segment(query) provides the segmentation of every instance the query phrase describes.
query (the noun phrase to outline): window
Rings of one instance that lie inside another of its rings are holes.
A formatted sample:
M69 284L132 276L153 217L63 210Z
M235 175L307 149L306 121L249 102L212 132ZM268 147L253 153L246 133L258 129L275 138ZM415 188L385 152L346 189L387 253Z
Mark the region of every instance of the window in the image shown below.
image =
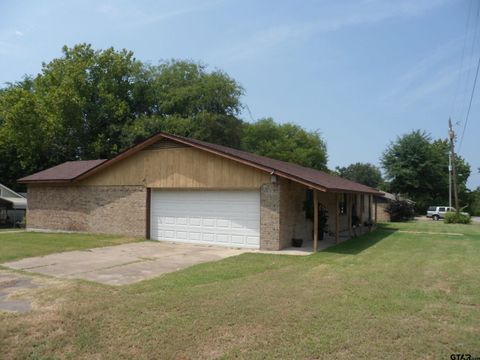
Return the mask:
M430 206L428 209L428 211L436 211L436 207L434 206Z
M445 212L446 211L445 207L440 207L438 211L441 212Z

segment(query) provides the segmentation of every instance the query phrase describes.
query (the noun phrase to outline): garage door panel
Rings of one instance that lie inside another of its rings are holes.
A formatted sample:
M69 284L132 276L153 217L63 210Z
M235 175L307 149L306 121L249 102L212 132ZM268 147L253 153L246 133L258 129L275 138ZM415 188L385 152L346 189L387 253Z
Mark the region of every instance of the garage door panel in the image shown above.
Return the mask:
M205 218L202 221L202 225L205 227L215 227L215 219Z
M216 224L217 228L218 227L226 228L231 227L231 221L226 219L217 219Z
M217 232L216 237L216 242L220 243L224 243L226 244L230 243L230 235L226 234L218 234Z
M157 232L163 231L165 234L165 236L174 236L173 233L180 231L196 233L196 232L201 233L227 234L233 235L250 236L257 236L258 234L257 232L250 229L241 228L217 227L195 227L181 226L180 228L177 226L160 226Z
M196 218L194 217L189 219L189 225L192 226L201 226L202 224L202 219L200 218Z
M244 242L245 241L243 236L236 235L232 235L231 238L231 242L237 244L243 244Z
M214 242L215 240L215 234L211 233L203 233L202 240L206 242Z
M163 235L163 237L168 238L175 238L176 234L174 230L167 230L163 231L158 231L160 232L158 233Z
M199 232L189 232L189 240L196 241L201 241L202 239L202 234Z
M231 227L234 229L242 229L247 227L246 224L246 222L243 222L239 220L234 220L233 222L232 220Z
M151 212L151 235L152 239L171 241L227 245L242 247L259 248L260 213L259 196L259 191L152 191Z
M255 245L258 244L258 238L254 236L247 236L247 244L251 245Z

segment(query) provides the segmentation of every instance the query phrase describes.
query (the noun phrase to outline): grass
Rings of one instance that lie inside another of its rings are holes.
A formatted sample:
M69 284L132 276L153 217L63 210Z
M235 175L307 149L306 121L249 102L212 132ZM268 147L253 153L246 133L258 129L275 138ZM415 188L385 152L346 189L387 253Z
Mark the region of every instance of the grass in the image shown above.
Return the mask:
M248 253L216 262L198 265L181 271L125 287L112 287L79 281L66 281L59 289L54 286L42 288L34 293L36 310L26 314L0 314L0 348L6 358L126 359L221 358L269 359L368 358L450 358L451 353L468 353L480 357L480 225L447 225L436 222L383 225L378 231L311 256L303 257ZM400 231L463 233L459 236L404 233Z
M134 241L139 241L139 239L118 236L104 235L80 234L56 233L47 233L18 231L12 232L0 232L0 263L14 260L26 257L37 256L58 252L87 249L97 247L116 245Z

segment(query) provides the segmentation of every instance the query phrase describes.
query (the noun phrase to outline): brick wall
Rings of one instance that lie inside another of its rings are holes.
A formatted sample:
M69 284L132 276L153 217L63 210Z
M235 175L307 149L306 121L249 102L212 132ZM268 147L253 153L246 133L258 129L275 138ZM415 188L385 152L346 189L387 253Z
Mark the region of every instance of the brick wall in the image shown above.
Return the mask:
M377 222L390 222L390 215L386 210L389 204L387 203L379 203L381 202L377 203Z
M118 234L134 236L145 236L146 228L146 189L142 186L48 186L30 185L28 192L27 229L41 229L75 231L112 234Z
M277 250L291 246L291 241L292 237L306 239L307 227L303 205L306 198L306 188L302 185L283 179L279 179L277 184L266 184L262 185L260 202L261 206L261 221L260 248L263 250Z
M278 184L267 183L262 185L260 189L260 249L265 250L280 250L280 185Z

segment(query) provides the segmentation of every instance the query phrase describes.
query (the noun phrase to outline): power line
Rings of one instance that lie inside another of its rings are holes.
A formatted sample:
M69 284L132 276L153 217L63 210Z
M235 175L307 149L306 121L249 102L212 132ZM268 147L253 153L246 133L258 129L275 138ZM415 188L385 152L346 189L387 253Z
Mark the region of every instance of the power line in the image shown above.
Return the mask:
M463 97L463 105L461 108L461 112L459 115L460 118L463 118L467 102L467 96L469 84L469 80L471 77L472 68L473 68L472 63L474 59L475 47L477 43L478 31L479 20L480 14L480 2L477 7L474 27L472 35L472 43L470 51L470 59L468 63L468 72L466 77L465 88L463 92L462 91Z
M469 4L469 6L467 14L467 19L465 28L465 32L462 50L460 64L456 86L450 112L451 117L452 116L454 111L461 81L464 66L465 52L467 45L467 40L470 26L470 17L472 8L473 0L471 0Z
M480 65L480 57L479 57L476 70L476 73L473 85L471 94L468 108L463 128L462 133L460 140L458 152L460 152L464 137L464 136L468 121L472 103L473 98L475 91L478 76Z
M250 110L249 106L246 104L245 105L245 106L252 122L256 122L255 121Z

